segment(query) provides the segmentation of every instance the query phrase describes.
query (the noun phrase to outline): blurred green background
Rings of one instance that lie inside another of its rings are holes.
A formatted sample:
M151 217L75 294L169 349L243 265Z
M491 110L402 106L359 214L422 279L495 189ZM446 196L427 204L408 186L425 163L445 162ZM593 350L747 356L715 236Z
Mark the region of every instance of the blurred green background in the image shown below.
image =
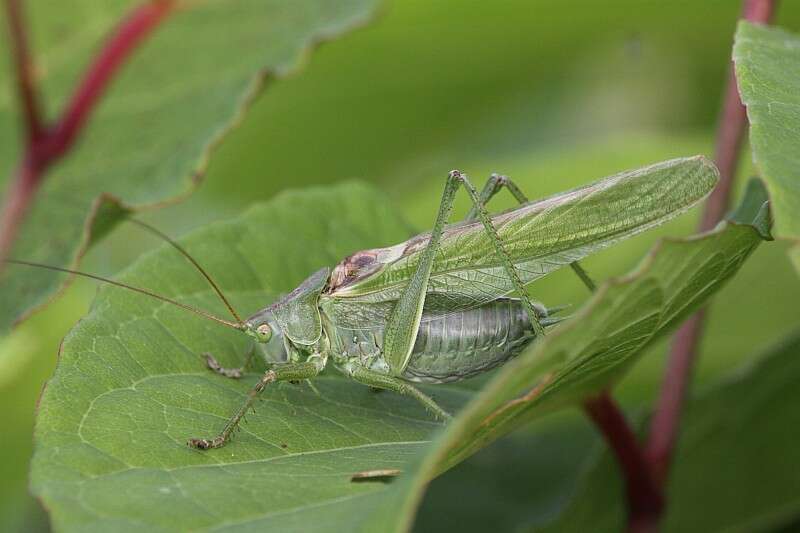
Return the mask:
M284 189L359 179L371 181L386 192L416 228L425 229L432 223L447 170L458 167L480 182L494 170L513 176L531 198L552 193L622 170L677 156L713 153L713 136L740 2L734 0L676 1L548 1L406 0L391 3L376 22L314 52L301 72L268 87L242 122L213 156L204 186L184 203L142 216L175 237L213 220L225 218ZM503 495L502 502L517 500L527 509L525 517L491 499L475 503L472 527L481 528L481 521L504 516L497 529L504 530L518 519L530 524L559 508L594 440L590 426L574 413L542 423L495 445L436 482L423 507L419 530L434 529L455 511L447 504L480 492L474 481L494 471L494 488L513 487L508 468L514 458L537 458L514 474L536 477L537 490ZM96 287L78 280L53 304L0 343L0 396L3 452L0 456L0 532L46 528L46 521L26 490L36 398L55 365L59 341L87 309ZM800 286L779 242L762 246L735 280L715 299L694 385L705 386L796 326ZM632 269L658 235L687 235L694 226L696 213L594 257L585 264L598 280ZM132 228L122 226L88 255L84 269L109 276L158 242ZM667 344L654 347L616 393L627 406L640 411L656 394ZM548 304L580 304L587 294L567 271L535 284L531 293ZM800 31L800 6L786 1L780 8L776 23ZM749 151L743 150L740 186L749 171ZM507 207L512 203L503 196L494 206Z

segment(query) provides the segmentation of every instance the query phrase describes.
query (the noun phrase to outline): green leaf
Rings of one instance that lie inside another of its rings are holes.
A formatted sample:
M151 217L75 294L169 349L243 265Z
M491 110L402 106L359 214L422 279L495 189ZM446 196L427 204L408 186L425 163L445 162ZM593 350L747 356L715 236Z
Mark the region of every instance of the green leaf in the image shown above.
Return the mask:
M211 151L238 121L265 83L292 71L313 47L371 19L379 0L352 0L333 2L318 0L289 1L285 0L223 2L217 1L181 2L181 7L167 17L121 70L71 153L51 169L23 225L11 256L61 266L76 265L87 248L109 231L130 211L155 207L183 198L198 185ZM34 59L48 110L60 110L110 31L137 2L117 0L110 2L25 2L33 32ZM49 273L9 267L1 281L3 297L0 301L0 331L48 300L61 284ZM7 140L21 138L18 129L20 119L8 55L4 49L0 61L0 191L4 191L20 157L20 145Z
M764 240L773 240L771 234L771 214L768 194L762 181L757 179L752 179L747 182L746 190L741 203L727 218L731 221L741 224L751 224Z
M101 290L90 314L65 338L57 371L41 399L32 472L32 490L45 502L58 529L173 528L204 529L226 525L258 529L386 530L406 527L426 480L535 416L573 403L618 378L646 344L704 301L736 270L761 239L752 226L729 224L703 237L662 243L634 274L607 284L583 309L536 347L508 364L430 447L428 443L440 427L414 402L390 393L376 395L363 386L328 375L315 381L319 395L305 385L279 384L263 394L264 401L231 445L204 454L185 447L187 437L211 436L240 403L257 374L237 383L206 371L200 353L211 350L224 365L235 366L248 346L244 335L200 320L177 309L112 287ZM362 248L399 242L408 236L408 229L383 196L359 184L282 195L228 223L212 225L181 241L208 269L241 311L251 313L297 285L310 273ZM163 248L140 259L120 279L221 315L225 310L205 284L171 248ZM393 484L351 483L348 476L358 470L399 467L407 473ZM432 385L428 390L451 411L467 401L472 394L458 388ZM553 376L531 391L546 371Z
M800 463L800 449L797 445L796 429L800 424L800 389L796 386L800 377L800 330L758 359L736 370L725 380L706 391L690 404L685 415L676 459L668 488L668 506L663 531L689 532L726 531L775 531L794 522L800 515L800 470L791 466ZM617 531L624 529L625 513L621 482L613 457L605 453L599 454L572 503L548 530L561 532L580 531Z
M800 241L800 146L800 37L781 29L741 21L736 34L733 55L740 95L746 107L750 125L750 139L755 163L768 189L774 218L774 234L780 238Z
M318 394L307 385L280 384L263 394L264 400L229 447L207 453L187 448L186 439L217 432L258 377L254 372L241 382L217 376L205 369L201 352L212 351L228 365L236 365L248 347L245 335L211 324L177 309L116 288L102 288L90 314L65 338L58 367L41 400L32 473L32 490L43 499L58 530L119 530L143 526L153 530L200 529L230 525L286 531L315 524L339 531L349 530L363 508L391 486L379 482L351 483L351 473L390 465L403 468L441 426L412 400L390 393L374 394L369 388L329 375L314 381ZM229 223L209 226L183 241L193 255L204 264L242 312L253 312L295 286L310 272L333 263L355 250L408 238L408 228L379 193L363 185L352 185L284 194ZM163 248L139 260L120 279L220 314L224 311L202 280L171 248ZM458 389L428 389L451 410L468 398Z

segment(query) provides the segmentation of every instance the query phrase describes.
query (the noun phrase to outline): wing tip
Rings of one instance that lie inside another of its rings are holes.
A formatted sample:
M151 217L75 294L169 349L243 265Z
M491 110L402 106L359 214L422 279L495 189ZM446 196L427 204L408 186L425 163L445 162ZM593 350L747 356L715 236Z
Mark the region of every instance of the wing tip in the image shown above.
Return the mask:
M715 163L705 155L699 154L692 156L679 158L663 162L666 166L675 169L680 167L684 170L683 177L688 180L697 185L699 190L703 191L703 195L709 193L716 185L720 178L720 172Z
M704 155L697 155L690 158L690 160L697 166L697 178L701 178L708 191L712 190L719 180L720 178L720 172L715 163L709 158Z

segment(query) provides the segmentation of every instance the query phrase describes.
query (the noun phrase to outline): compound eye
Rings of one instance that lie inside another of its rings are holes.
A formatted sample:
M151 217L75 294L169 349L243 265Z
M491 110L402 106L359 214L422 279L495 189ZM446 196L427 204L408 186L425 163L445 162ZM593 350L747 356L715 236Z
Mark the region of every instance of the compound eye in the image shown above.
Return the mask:
M267 324L261 324L255 329L259 337L263 342L267 342L271 338L272 332L271 327Z

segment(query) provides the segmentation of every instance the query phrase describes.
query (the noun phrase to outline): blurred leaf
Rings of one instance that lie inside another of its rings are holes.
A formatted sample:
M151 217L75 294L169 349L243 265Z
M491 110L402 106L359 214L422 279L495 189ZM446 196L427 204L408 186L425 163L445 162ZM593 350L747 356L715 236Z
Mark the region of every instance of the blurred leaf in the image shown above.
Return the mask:
M748 181L746 190L742 201L738 207L727 217L731 221L742 224L751 224L764 240L772 240L771 231L770 206L768 194L762 181L754 178Z
M87 282L75 284L67 289L64 295L51 305L42 313L38 313L4 338L0 346L0 403L3 407L2 413L3 429L2 434L3 452L0 464L0 531L17 532L49 531L47 529L34 527L30 520L46 525L48 520L40 505L29 493L29 471L33 447L34 415L43 385L52 375L56 365L56 351L64 335L87 310L88 306L97 289Z
M264 394L265 401L233 444L205 454L185 447L187 437L212 435L236 408L255 376L237 383L205 371L200 353L209 349L231 366L237 363L248 344L240 333L207 324L176 309L113 288L102 290L90 314L65 338L59 366L41 401L32 474L33 491L42 498L58 528L104 528L128 526L203 528L232 524L282 530L313 525L325 530L402 528L411 518L411 509L427 479L525 422L550 410L575 403L620 376L645 344L708 298L736 269L761 239L751 226L727 225L703 237L663 243L634 274L606 285L573 319L538 345L507 365L424 456L420 454L438 427L414 402L392 394L375 395L363 386L328 376L316 381L320 396L304 385L281 384ZM283 195L228 223L208 226L183 242L203 262L240 309L252 312L296 285L312 271L358 249L401 241L409 232L384 197L364 186L351 185ZM224 311L200 277L187 275L187 267L168 247L141 258L121 279L220 314ZM399 467L410 474L389 485L349 483L349 474L358 470ZM465 402L472 394L455 388L431 387L448 410ZM529 389L548 370L552 377ZM418 470L414 457L425 457Z
M774 232L777 237L800 242L800 143L800 36L775 28L752 24L744 21L738 25L733 54L741 99L746 106L750 125L750 138L755 162L769 190L774 221Z
M706 132L714 127L731 38L740 11L737 1L694 2L694 17L686 17L685 4L649 1L643 10L641 0L616 0L598 5L596 1L508 0L489 3L480 0L396 1L378 23L324 49L314 56L314 67L273 89L278 98L261 99L236 135L239 142L226 143L210 171L208 187L227 198L235 196L242 202L264 197L267 189L351 178L381 179L387 188L392 178L414 190L431 180L440 183L436 178L452 167L479 176L467 161L481 157L491 163L487 169L522 177L520 169L507 166L508 158L533 154L539 157L627 133L634 148L637 138L659 133ZM631 159L595 174L579 174L582 180L659 160L698 152L696 147L686 150L664 142L658 154L640 161ZM775 15L787 27L798 24L800 10L785 2ZM285 181L266 183L261 171L268 167ZM503 35L488 44L477 35ZM233 174L243 186L227 187ZM615 155L622 159L631 148L621 147ZM526 188L533 198L544 191Z
M800 246L795 246L790 250L789 254L792 261L794 265L798 272L800 272Z
M582 485L587 467L593 465L596 459L596 447L601 444L598 434L581 413L576 411L564 411L557 421L543 420L527 429L513 433L482 450L434 480L426 493L413 528L416 533L450 531L462 533L493 531L529 531L533 528L552 521L570 501L575 488Z
M310 48L370 19L379 0L350 0L332 3L319 0L250 2L183 2L130 59L92 117L72 153L52 169L24 223L12 253L15 257L62 266L75 265L88 247L114 227L129 211L159 206L187 195L198 184L211 151L237 122L267 80L287 75L307 55ZM91 1L58 3L40 1L26 3L34 39L34 59L48 109L60 109L110 30L136 2L117 0L100 3ZM0 332L53 295L60 285L48 272L8 268L2 281L3 298L0 302ZM6 141L17 137L18 111L10 106L16 101L7 53L0 54L0 157L0 190L5 190L21 152L18 143Z
M667 498L670 502L663 530L681 532L742 531L773 531L794 521L800 514L800 471L794 465L800 464L800 449L797 445L796 429L800 424L800 389L796 386L800 378L800 332L796 332L761 358L733 372L726 380L707 391L691 403L685 416L674 469L670 479ZM624 528L625 513L621 483L613 458L604 452L587 475L573 502L548 530L561 532L580 531L618 531Z

